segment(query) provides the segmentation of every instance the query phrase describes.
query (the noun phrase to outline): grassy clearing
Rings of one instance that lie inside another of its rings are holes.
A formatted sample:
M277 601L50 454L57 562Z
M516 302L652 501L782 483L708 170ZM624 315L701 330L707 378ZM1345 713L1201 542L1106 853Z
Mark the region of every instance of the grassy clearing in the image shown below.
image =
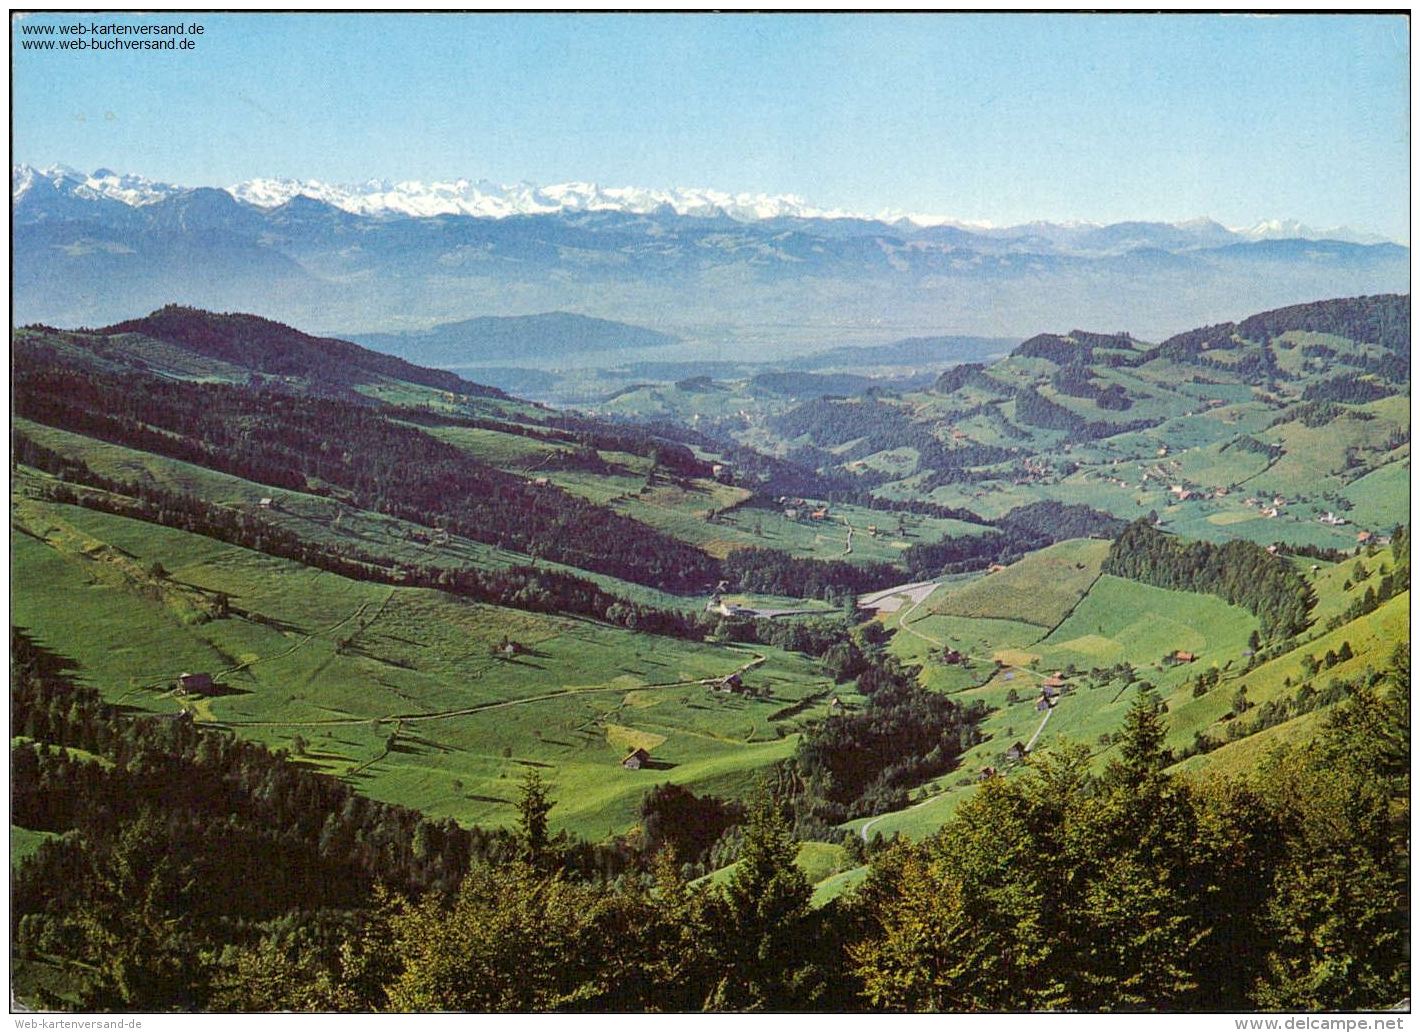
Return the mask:
M794 863L806 874L810 883L817 887L836 880L845 886L855 884L862 879L851 877L851 872L856 871L866 874L866 868L849 869L850 862L848 852L840 844L815 841L800 842ZM696 884L728 885L738 865L732 864L716 870L697 880ZM842 886L824 898L824 902L843 890ZM815 907L820 903L816 888ZM850 876L841 880L840 876Z
M1026 622L1045 628L1054 627L1073 609L1099 575L1099 570L1109 547L1109 542L1086 539L1078 539L1056 544L1031 555L1003 570L992 574L961 589L930 600L927 609L934 613L966 617L985 617Z
M1408 444L1394 460L1348 484L1342 494L1353 507L1346 515L1359 527L1387 531L1396 525L1410 520L1410 501L1411 467Z
M811 905L815 907L822 907L830 901L860 885L865 881L869 873L868 866L858 866L828 877L815 885Z
M1072 664L1082 669L1110 666L1125 660L1134 664L1151 663L1180 649L1196 654L1201 664L1221 664L1239 658L1258 622L1252 615L1215 597L1165 590L1102 574L1098 582L1070 616L1036 647L1042 654L1045 664L1063 667Z
M1245 738L1225 745L1205 755L1195 755L1176 765L1173 770L1187 774L1237 778L1246 776L1257 769L1269 753L1312 738L1321 727L1329 712L1328 708L1308 713Z

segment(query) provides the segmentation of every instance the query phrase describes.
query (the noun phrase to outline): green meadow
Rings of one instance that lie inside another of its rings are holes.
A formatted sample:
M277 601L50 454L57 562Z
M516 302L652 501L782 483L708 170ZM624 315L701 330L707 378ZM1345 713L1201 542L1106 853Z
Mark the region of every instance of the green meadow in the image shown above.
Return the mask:
M833 686L806 658L769 648L747 649L649 636L586 620L476 604L436 591L359 582L190 534L90 510L20 498L14 508L12 620L46 646L77 660L82 678L122 705L173 716L186 707L196 719L290 751L298 762L350 780L371 796L467 822L494 825L512 822L518 781L533 768L554 785L553 825L594 839L629 827L644 790L668 780L703 791L742 796L758 769L791 753L802 722L825 715ZM209 695L183 697L173 691L178 673L210 672L219 686ZM714 682L739 670L753 697L715 691ZM638 745L651 750L651 767L626 771L619 761ZM230 599L230 616L213 617L218 592ZM496 653L505 638L519 644L514 657Z
M1110 543L1106 541L1079 539L1059 543L1039 551L1004 569L992 573L960 589L929 600L926 608L932 613L975 618L983 617L1017 621L1052 628L1067 616L1097 577Z

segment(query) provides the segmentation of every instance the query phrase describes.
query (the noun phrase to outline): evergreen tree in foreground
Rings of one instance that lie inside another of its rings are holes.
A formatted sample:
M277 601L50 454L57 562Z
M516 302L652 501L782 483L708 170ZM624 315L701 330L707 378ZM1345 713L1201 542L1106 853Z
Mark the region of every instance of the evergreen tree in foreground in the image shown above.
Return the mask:
M762 782L751 805L739 860L721 900L711 910L713 953L720 968L720 978L706 1006L713 1011L794 1010L807 1006L815 996L821 976L807 960L805 939L813 890L805 874L796 864L797 844L791 837L789 825Z

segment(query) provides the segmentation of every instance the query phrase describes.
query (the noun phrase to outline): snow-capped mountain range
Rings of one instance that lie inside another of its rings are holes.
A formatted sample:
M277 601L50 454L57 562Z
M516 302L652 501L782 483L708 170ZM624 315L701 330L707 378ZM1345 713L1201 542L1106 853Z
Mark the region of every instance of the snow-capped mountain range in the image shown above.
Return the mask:
M948 332L1000 336L1074 327L1127 329L1144 339L1317 298L1409 290L1409 248L1343 231L1315 232L1291 223L1263 223L1237 232L1209 219L1094 224L1037 222L1005 228L889 212L872 218L814 206L798 198L701 190L608 189L585 183L505 187L480 182L374 183L345 187L306 181L256 180L228 188L181 187L119 172L12 166L12 318L61 326L104 325L174 302L217 310L250 312L321 330L401 330L485 316L564 311L668 331L684 341L756 340L771 348L793 342L816 346Z
M265 210L279 207L298 197L313 199L352 214L373 217L425 217L457 215L486 218L580 212L668 213L703 218L727 217L742 224L774 219L865 220L906 228L950 228L1001 240L1028 239L1066 246L1085 235L1133 226L1170 227L1208 247L1226 242L1293 239L1341 241L1364 244L1384 243L1387 238L1346 227L1315 228L1290 219L1262 220L1246 226L1226 227L1206 217L1169 224L1149 223L1037 222L1005 227L944 216L896 211L870 214L816 206L798 196L688 188L603 187L584 181L542 186L527 184L503 185L484 180L461 179L439 182L371 180L357 184L332 184L314 180L259 178L221 188L236 200ZM59 193L88 200L107 199L140 208L192 189L103 168L88 174L60 164L41 168L18 164L12 168L12 206L43 182ZM1147 246L1148 239L1132 240L1126 231L1119 235L1119 244Z

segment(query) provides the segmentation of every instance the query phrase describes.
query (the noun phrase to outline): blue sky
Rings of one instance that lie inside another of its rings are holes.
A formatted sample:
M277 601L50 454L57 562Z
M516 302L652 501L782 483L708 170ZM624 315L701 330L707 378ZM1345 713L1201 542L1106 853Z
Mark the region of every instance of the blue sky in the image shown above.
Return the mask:
M13 160L129 171L177 183L223 185L262 175L328 180L485 178L500 182L589 180L608 186L700 186L801 195L815 203L869 212L894 209L992 221L1178 219L1208 214L1231 226L1280 216L1409 238L1409 41L1407 20L1397 16L861 15L857 16L543 15L188 15L206 27L196 50L184 53L13 52ZM173 21L179 17L72 16L40 20Z

